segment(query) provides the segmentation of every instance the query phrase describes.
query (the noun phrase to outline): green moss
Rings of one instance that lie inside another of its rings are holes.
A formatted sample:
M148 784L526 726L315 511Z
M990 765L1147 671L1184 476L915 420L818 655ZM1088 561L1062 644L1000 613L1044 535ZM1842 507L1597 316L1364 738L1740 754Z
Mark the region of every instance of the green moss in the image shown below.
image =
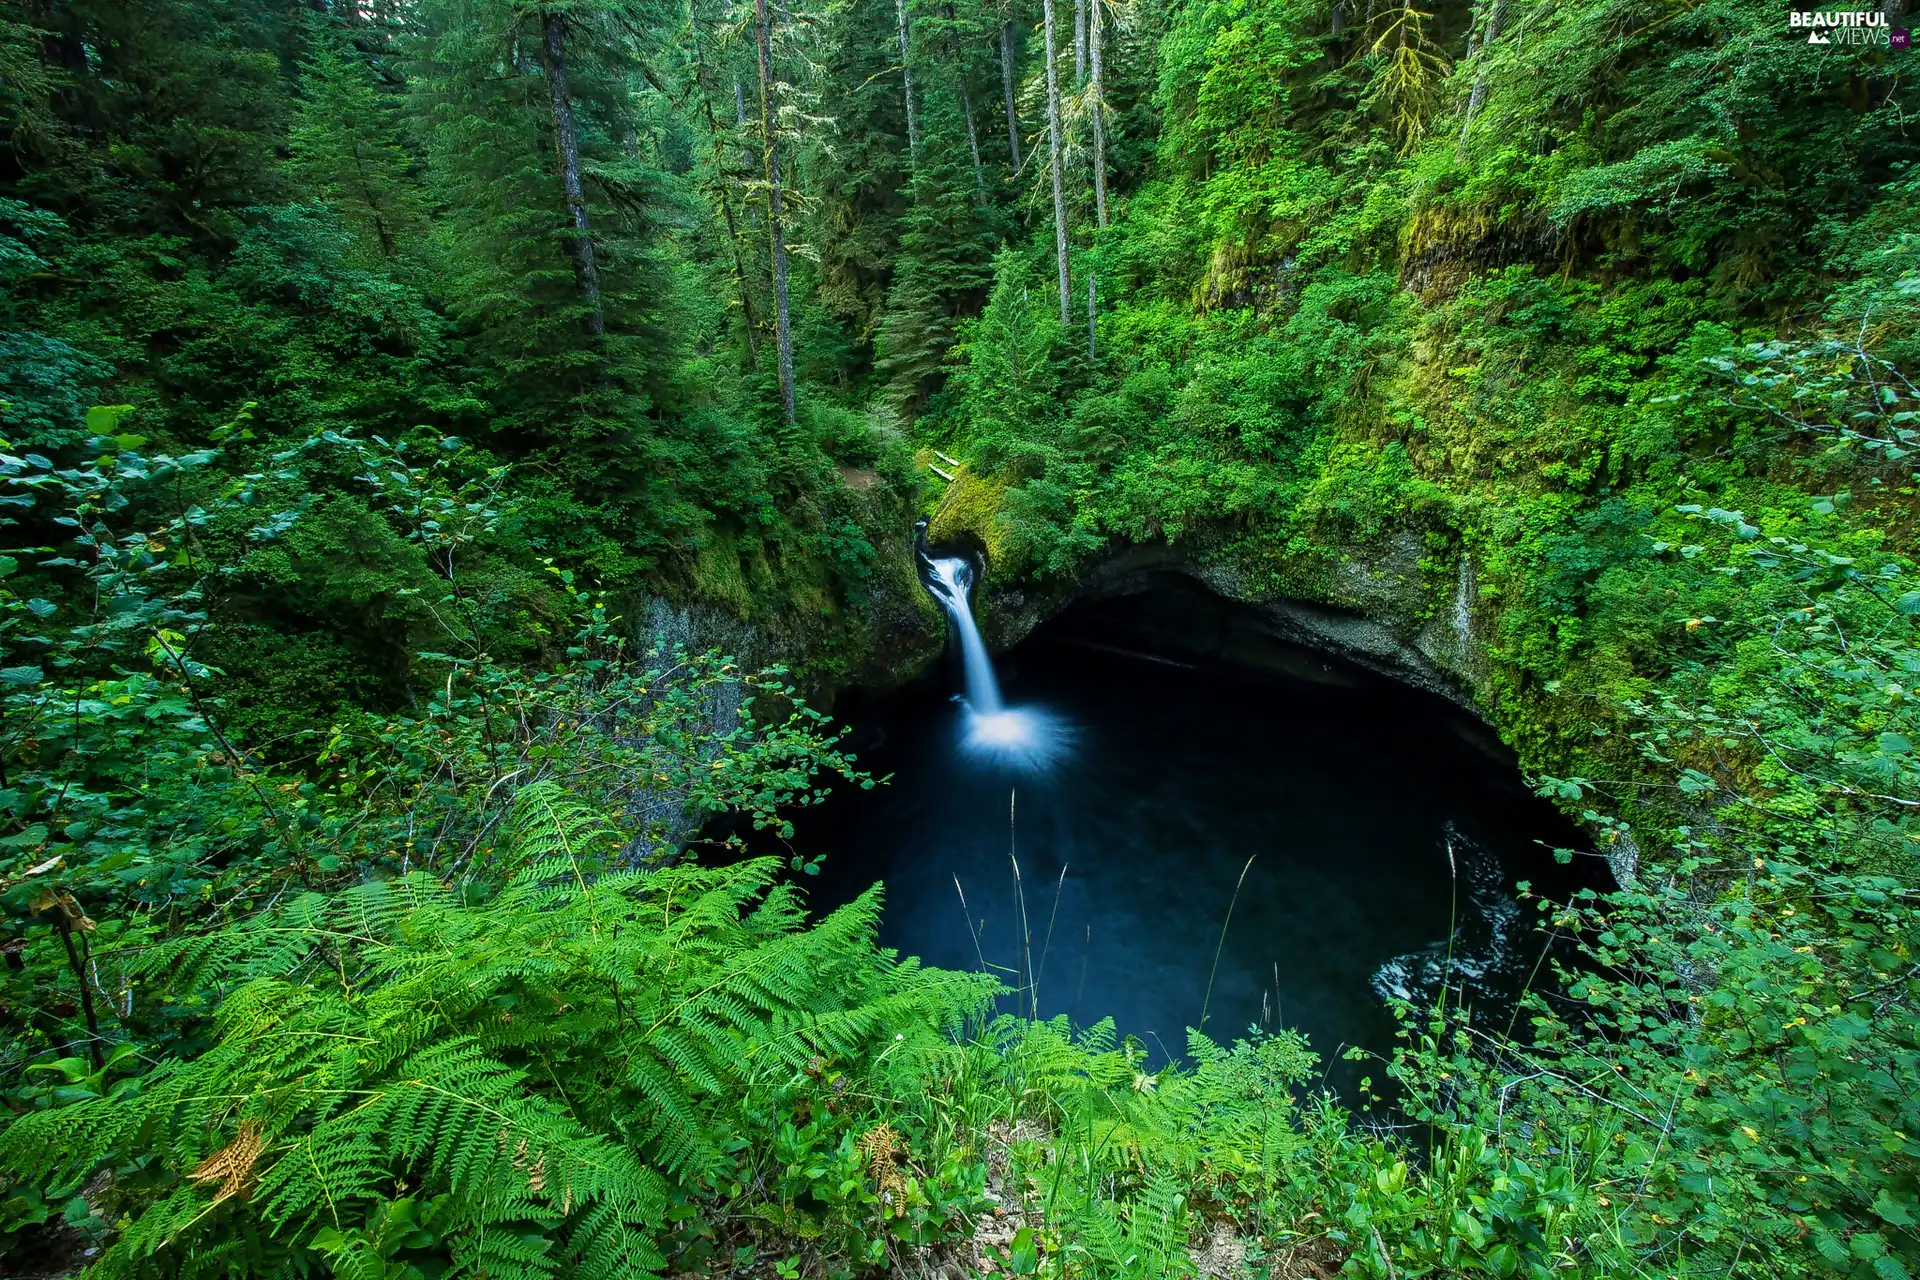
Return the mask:
M935 502L927 530L928 540L934 543L976 541L985 552L990 576L1010 559L1008 531L1003 517L1009 485L1005 481L978 475L968 467L961 467Z
M696 598L726 606L741 618L749 617L753 610L753 598L735 538L729 533L717 533L697 552L692 561L690 574Z

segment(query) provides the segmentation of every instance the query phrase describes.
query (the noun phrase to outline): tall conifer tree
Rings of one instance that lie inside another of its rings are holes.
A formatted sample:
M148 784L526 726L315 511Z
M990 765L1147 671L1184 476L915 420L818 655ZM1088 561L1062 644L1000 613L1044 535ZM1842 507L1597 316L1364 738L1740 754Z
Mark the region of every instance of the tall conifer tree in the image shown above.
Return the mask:
M288 138L291 177L300 191L334 208L351 231L382 256L392 257L420 231L422 216L419 193L411 173L414 162L400 142L399 101L380 87L372 67L336 27L318 18L311 22L295 114Z
M1064 146L1061 95L1059 83L1054 0L1043 0L1043 17L1046 62L1045 71L1047 91L1048 133L1058 279L1059 314L1063 327L1070 323L1070 287L1068 237L1064 183Z
M787 252L785 240L781 161L775 112L770 20L767 0L755 0L755 35L760 101L762 142L766 188L766 205L775 307L777 372L784 419L790 428L795 422L796 413Z

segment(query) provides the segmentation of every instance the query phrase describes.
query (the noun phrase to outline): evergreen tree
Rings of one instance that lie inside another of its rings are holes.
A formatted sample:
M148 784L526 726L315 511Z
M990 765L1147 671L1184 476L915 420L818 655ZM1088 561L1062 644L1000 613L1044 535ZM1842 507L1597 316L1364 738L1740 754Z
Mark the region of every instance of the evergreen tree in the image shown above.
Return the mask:
M1022 148L1017 106L1014 41L1014 25L1011 16L1004 16L999 29L998 48L1009 147L1010 173L1017 175L1023 167Z
M606 328L592 224L581 177L582 157L566 54L568 23L564 12L544 9L538 15L542 67L551 107L553 135L570 227L565 239L583 309L582 324L590 336L600 337Z
M743 222L749 215L751 202L747 192L755 176L754 152L744 122L744 88L738 76L728 77L723 45L714 32L723 25L702 15L698 0L689 0L687 46L693 92L697 96L699 117L690 135L700 137L689 167L691 180L719 215L719 249L730 271L747 368L758 369L762 308L756 306L757 270L749 272L748 261L757 261L756 249L747 243Z
M1091 11L1089 27L1090 63L1088 115L1091 123L1093 146L1092 166L1094 183L1097 226L1104 229L1108 222L1107 195L1107 160L1106 156L1104 47L1105 39L1104 0L1089 0Z
M888 392L910 415L917 412L937 385L960 318L980 308L991 278L988 266L997 240L992 211L983 207L970 180L970 158L963 135L962 106L957 94L939 94L928 100L926 137L913 186L914 202L904 218L893 283L878 336L879 370L888 377Z
M1043 0L1046 101L1052 207L1058 281L1059 314L1063 327L1069 323L1070 291L1067 208L1064 190L1065 142L1059 78L1059 59L1055 36L1055 0Z
M974 85L980 79L983 53L988 36L980 27L978 15L971 12L963 22L951 4L941 4L937 19L926 23L925 38L930 48L937 50L941 61L946 65L949 86L958 101L959 113L966 137L976 190L980 199L988 199L975 107Z
M445 266L441 289L453 314L464 322L480 352L500 371L502 427L524 429L549 420L554 409L590 386L603 370L605 355L583 339L583 312L563 242L570 224L550 136L550 107L538 64L539 32L505 0L434 0L422 6L418 55L409 69L410 118L426 150L434 203L436 248Z
M907 0L896 0L896 9L903 88L903 101L910 155L917 161L921 139L920 128L914 88L914 56Z
M881 319L901 227L913 190L909 140L898 94L879 90L898 58L896 23L880 6L854 5L834 10L831 26L819 44L820 113L833 121L809 152L807 239L818 258L821 302L841 318L858 340L870 342Z
M288 136L290 156L289 178L295 190L331 206L350 230L382 256L391 258L418 236L424 226L419 193L411 173L415 162L400 143L400 104L391 93L383 91L370 65L333 23L311 21L298 99Z
M773 64L772 41L767 0L755 0L754 24L766 201L765 211L769 238L775 313L776 365L780 397L786 423L790 428L795 422L796 406L785 215L782 192L783 176L776 98L778 92Z
M51 105L90 153L85 163L56 168L37 165L20 175L20 192L49 207L133 229L179 234L203 243L234 233L243 210L274 200L280 191L275 154L283 138L290 101L281 68L292 65L304 19L298 0L158 0L134 5L123 0L76 0L33 8L30 25L42 35L58 79Z

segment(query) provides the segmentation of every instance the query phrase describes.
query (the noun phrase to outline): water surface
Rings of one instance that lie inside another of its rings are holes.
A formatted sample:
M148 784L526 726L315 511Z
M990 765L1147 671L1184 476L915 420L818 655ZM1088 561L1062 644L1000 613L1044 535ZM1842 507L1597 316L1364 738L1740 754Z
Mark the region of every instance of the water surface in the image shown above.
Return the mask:
M949 668L851 714L860 766L893 781L867 792L848 788L799 818L798 850L828 855L812 899L821 908L844 902L878 879L887 887L882 942L945 968L994 968L1011 987L1030 986L1040 1015L1066 1014L1081 1026L1107 1015L1162 1054L1183 1052L1186 1028L1201 1022L1219 1039L1256 1025L1302 1029L1326 1064L1351 1044L1387 1052L1395 1025L1386 996L1432 999L1447 972L1463 996L1504 1027L1513 997L1540 961L1532 907L1516 901L1515 880L1571 887L1539 840L1567 846L1576 835L1527 790L1484 730L1443 701L1300 652L1295 668L1315 678L1260 676L1136 647L1144 609L1164 628L1166 601L1108 602L1072 611L997 662L1006 707L1047 714L1067 737L1047 768L1021 770L962 749L967 710L953 700L960 674ZM1349 1090L1361 1068L1339 1067L1329 1079Z

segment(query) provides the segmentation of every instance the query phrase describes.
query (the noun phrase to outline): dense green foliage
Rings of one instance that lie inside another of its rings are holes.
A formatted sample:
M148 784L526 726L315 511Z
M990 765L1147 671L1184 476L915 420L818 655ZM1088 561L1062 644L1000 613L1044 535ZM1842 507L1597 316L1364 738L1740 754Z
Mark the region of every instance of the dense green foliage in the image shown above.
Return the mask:
M1759 0L1451 0L1432 9L1350 0L1098 0L1091 24L1059 5L643 3L639 0L25 0L0 7L0 495L10 539L0 562L1 1257L6 1269L165 1275L533 1276L699 1270L793 1277L952 1267L1056 1276L1313 1275L1913 1276L1920 1268L1920 926L1916 882L1920 653L1920 172L1911 53L1880 43L1813 45ZM1484 1026L1451 1000L1405 1012L1402 1043L1378 1062L1412 1128L1377 1130L1304 1092L1314 1059L1292 1034L1190 1043L1186 1066L1155 1072L1110 1030L988 1018L994 987L875 949L876 896L810 921L801 864L745 860L694 839L715 814L781 829L835 776L866 782L789 680L651 636L669 601L746 618L829 685L884 624L868 612L916 510L985 547L996 583L1070 577L1124 545L1166 541L1249 599L1295 595L1454 635L1448 665L1622 877L1619 892L1538 907L1584 960L1521 1024ZM1041 30L1058 29L1053 101Z
M1583 1015L1539 1005L1527 1037L1451 1009L1409 1010L1408 1043L1385 1065L1435 1131L1420 1176L1361 1190L1342 1218L1350 1265L1377 1275L1460 1268L1532 1272L1910 1275L1920 1255L1916 1226L1914 769L1906 689L1919 665L1911 533L1920 401L1912 381L1920 325L1920 156L1901 123L1914 100L1895 51L1809 47L1764 6L1486 6L1474 12L1379 10L1344 40L1322 6L1253 3L1180 6L1166 15L1159 68L1160 153L1085 259L1109 284L1094 362L1048 312L1039 246L1002 255L993 297L965 333L951 394L926 427L972 466L942 513L950 530L976 530L1001 570L1069 574L1114 541L1182 540L1254 595L1292 593L1424 620L1470 608L1485 667L1461 671L1548 791L1587 817L1631 879L1613 898L1552 907L1542 924L1587 946L1593 967L1569 977Z

